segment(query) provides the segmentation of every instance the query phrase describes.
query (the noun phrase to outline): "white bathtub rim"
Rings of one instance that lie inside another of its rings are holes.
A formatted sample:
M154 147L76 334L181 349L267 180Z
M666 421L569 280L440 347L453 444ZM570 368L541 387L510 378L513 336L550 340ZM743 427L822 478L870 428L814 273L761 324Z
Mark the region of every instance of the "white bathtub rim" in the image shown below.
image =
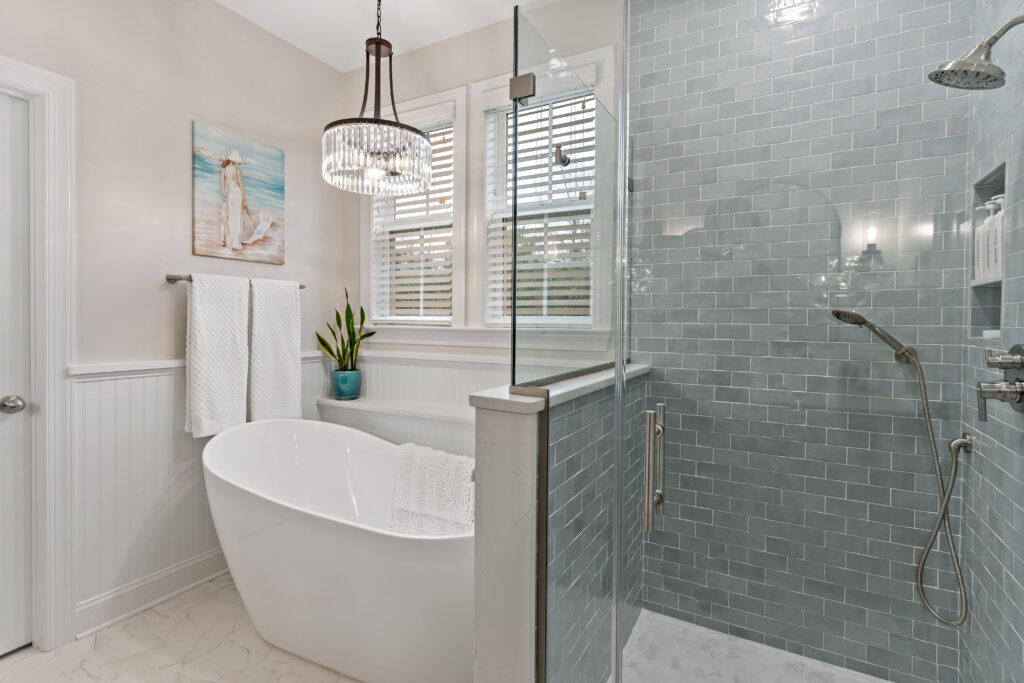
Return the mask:
M239 430L258 424L289 423L309 423L323 425L330 430L338 430L358 433L394 446L394 444L369 433L339 424L316 420L281 418L246 423L229 428L212 437L203 449L202 460L205 472L226 484L268 502L301 514L322 519L330 522L342 524L369 532L403 540L420 541L455 541L474 537L475 533L452 535L415 535L396 532L313 510L295 505L227 478L210 464L207 451L219 439Z

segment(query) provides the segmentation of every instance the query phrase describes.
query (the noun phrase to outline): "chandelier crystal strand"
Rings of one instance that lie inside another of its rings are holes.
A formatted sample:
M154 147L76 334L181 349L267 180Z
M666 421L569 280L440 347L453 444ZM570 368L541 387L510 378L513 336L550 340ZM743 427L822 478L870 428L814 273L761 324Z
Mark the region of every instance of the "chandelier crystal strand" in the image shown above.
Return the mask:
M371 61L374 69L374 112L379 112L381 103L380 80L381 60L388 58L388 73L393 52L391 44L381 37L381 23L380 0L378 0L377 37L366 40L367 62L364 85L364 108L357 117L334 121L325 127L322 140L322 175L326 182L341 189L358 193L382 196L399 196L422 193L429 188L431 176L431 148L427 134L412 126L399 122L391 88L391 105L395 120L364 116L371 77Z

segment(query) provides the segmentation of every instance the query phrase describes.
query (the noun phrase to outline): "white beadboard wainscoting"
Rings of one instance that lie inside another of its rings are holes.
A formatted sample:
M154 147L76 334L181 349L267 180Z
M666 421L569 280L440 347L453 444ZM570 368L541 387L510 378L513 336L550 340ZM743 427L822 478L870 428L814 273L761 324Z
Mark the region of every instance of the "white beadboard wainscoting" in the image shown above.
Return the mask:
M194 439L184 432L184 362L179 360L71 366L69 372L72 385L72 508L74 519L74 634L83 635L146 608L226 570L208 507L200 456L207 439ZM377 434L392 441L411 441L472 455L473 415L468 403L469 393L509 382L508 361L425 353L365 350L361 353L360 365L364 372L363 398L348 404L331 400L330 367L320 352L303 353L303 416L308 419L329 419Z
M207 439L194 439L184 432L184 361L161 361L71 366L69 373L72 383L72 506L74 521L74 633L80 636L152 605L226 570L210 514L200 456ZM327 394L328 373L321 353L304 353L302 371L304 417L316 419L316 399Z

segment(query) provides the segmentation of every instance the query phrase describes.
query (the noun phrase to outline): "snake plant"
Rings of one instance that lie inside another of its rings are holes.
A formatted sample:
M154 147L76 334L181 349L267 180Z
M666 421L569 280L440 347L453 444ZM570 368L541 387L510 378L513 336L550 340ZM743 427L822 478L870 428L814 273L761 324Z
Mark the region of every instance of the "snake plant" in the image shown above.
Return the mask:
M362 341L374 335L375 331L364 332L366 317L365 310L360 306L360 316L358 328L356 328L353 310L349 302L349 295L346 287L345 293L346 303L344 318L340 312L335 310L335 326L329 320L326 323L333 340L333 344L318 332L316 336L318 344L322 351L334 360L339 371L356 371L359 349Z

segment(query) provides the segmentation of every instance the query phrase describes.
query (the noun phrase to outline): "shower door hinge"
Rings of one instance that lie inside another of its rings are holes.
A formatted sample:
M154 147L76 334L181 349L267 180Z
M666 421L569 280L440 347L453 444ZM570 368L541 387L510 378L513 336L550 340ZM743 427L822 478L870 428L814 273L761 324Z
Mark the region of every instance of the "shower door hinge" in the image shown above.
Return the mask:
M518 100L525 105L528 98L535 96L536 80L534 73L530 72L511 78L509 82L509 98L514 101Z

